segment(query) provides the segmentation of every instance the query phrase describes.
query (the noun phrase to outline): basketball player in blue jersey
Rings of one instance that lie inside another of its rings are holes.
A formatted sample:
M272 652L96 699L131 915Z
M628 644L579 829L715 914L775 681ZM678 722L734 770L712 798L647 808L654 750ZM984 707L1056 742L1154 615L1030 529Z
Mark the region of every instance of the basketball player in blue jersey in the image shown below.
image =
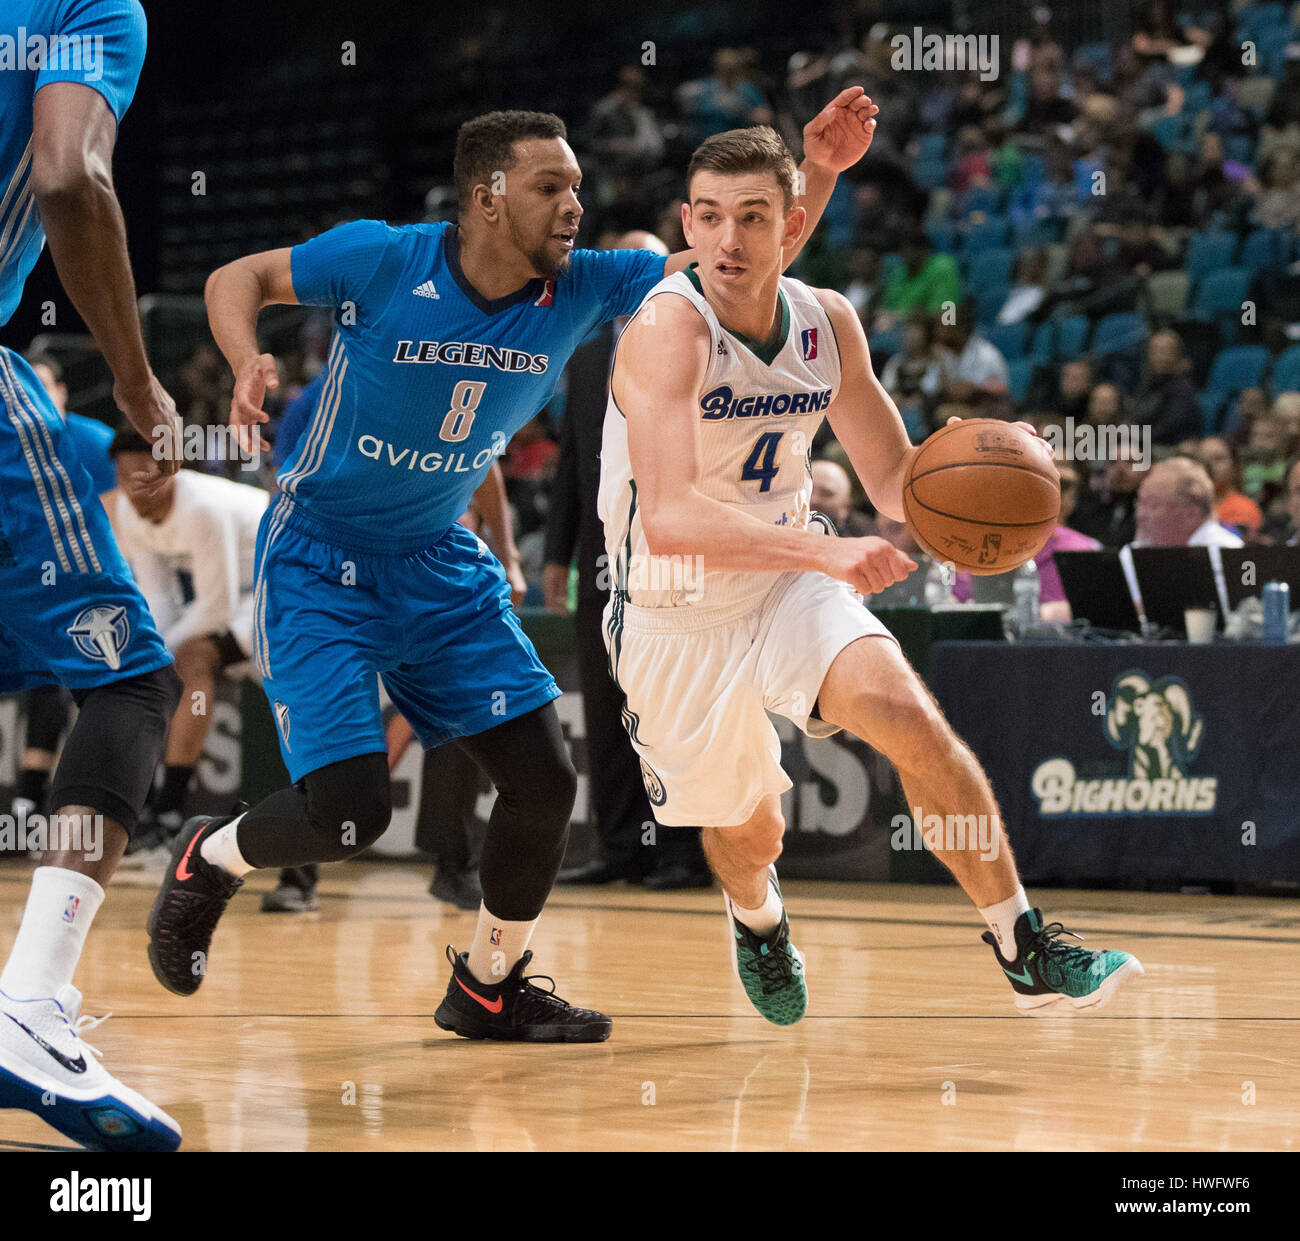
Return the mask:
M181 1131L170 1117L108 1074L81 1032L99 1023L80 1014L81 996L72 981L89 928L141 812L182 686L120 552L75 441L34 371L18 354L0 350L0 693L56 680L72 692L81 710L54 775L48 800L60 825L32 879L28 902L0 980L0 1108L26 1108L78 1143L115 1150L175 1150ZM181 445L174 405L152 373L141 338L123 221L110 174L117 127L132 100L145 54L145 17L137 0L0 0L0 34L20 50L21 62L0 75L0 323L9 320L46 239L64 288L113 370L115 402L140 433L155 443L162 477L178 468L152 433L167 429L171 448Z
M470 950L451 957L452 977L436 1023L465 1037L533 1041L600 1041L611 1034L607 1016L571 1006L525 978L531 935L562 860L576 783L553 703L560 692L512 614L506 577L480 540L456 523L472 493L513 435L546 404L571 353L597 325L633 311L647 290L693 256L577 249L581 173L558 116L500 111L469 120L458 132L454 164L461 223L393 227L377 221L349 222L299 246L246 257L213 273L206 292L212 331L236 375L231 420L257 436L264 391L275 384L274 362L256 347L257 314L265 305L302 303L336 308L336 327L325 385L312 422L282 472L259 539L256 658L279 725L282 754L295 783L232 820L196 818L183 830L150 919L150 960L161 983L179 995L201 985L214 926L248 870L345 859L379 839L390 819L390 791L375 676L427 748L457 739L498 788L479 867L484 899ZM864 155L874 133L876 107L857 86L841 93L805 129L804 204L815 221L829 197L836 174Z

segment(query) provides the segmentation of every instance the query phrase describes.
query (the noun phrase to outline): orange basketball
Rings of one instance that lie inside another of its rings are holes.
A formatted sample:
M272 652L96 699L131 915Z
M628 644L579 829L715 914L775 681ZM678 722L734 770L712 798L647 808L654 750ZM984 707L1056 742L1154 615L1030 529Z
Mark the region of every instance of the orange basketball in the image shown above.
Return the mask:
M1038 554L1057 523L1060 509L1059 477L1050 458L1030 433L1010 423L992 419L970 419L944 427L922 442L902 488L906 520L920 547L935 558L975 575L993 575L1013 570Z

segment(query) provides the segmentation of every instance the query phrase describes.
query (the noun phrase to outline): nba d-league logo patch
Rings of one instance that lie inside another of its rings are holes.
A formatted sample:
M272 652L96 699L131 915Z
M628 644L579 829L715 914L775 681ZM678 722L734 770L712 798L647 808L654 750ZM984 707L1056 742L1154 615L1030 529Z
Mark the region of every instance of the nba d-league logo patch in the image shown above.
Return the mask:
M273 708L279 730L283 740L286 750L291 753L290 736L290 711L287 705L276 699Z
M810 361L816 359L818 352L818 331L816 327L803 330L801 334L802 342L802 356L805 361Z
M129 641L130 629L124 606L99 606L83 609L67 632L72 637L77 648L83 655L106 663L110 669L115 671L121 668L121 655Z
M490 931L490 945L495 946L500 946L502 933L501 928L492 927Z
M66 923L71 924L75 921L76 914L80 904L79 897L73 895L68 897L68 901L62 916L62 920Z

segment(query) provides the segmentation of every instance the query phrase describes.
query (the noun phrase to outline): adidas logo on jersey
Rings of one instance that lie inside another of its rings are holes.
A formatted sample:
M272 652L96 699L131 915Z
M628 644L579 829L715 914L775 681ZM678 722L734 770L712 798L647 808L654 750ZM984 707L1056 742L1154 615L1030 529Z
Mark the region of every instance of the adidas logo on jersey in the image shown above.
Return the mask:
M432 299L439 299L440 295L436 290L432 280L428 280L417 287L412 291L414 295Z

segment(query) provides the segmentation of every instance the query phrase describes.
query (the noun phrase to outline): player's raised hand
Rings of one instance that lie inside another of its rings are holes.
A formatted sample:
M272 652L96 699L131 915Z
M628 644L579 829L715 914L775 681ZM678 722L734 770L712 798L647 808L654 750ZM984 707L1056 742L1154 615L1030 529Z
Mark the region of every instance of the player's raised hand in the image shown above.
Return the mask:
M861 86L852 86L844 89L805 126L803 131L804 153L806 159L839 173L849 168L865 155L873 139L876 126L875 117L879 110Z
M128 421L150 445L157 469L136 476L136 482L148 493L162 484L162 480L178 471L183 457L182 424L173 399L152 372L146 381L134 385L114 382L114 401Z
M876 536L828 540L826 571L828 575L846 582L861 594L874 594L905 578L918 567L917 563L887 540Z
M241 367L235 379L230 414L230 425L235 428L242 450L251 454L264 451L269 447L257 428L259 424L269 422L269 416L262 407L266 391L278 388L279 380L275 358L269 354L262 354L252 358Z

